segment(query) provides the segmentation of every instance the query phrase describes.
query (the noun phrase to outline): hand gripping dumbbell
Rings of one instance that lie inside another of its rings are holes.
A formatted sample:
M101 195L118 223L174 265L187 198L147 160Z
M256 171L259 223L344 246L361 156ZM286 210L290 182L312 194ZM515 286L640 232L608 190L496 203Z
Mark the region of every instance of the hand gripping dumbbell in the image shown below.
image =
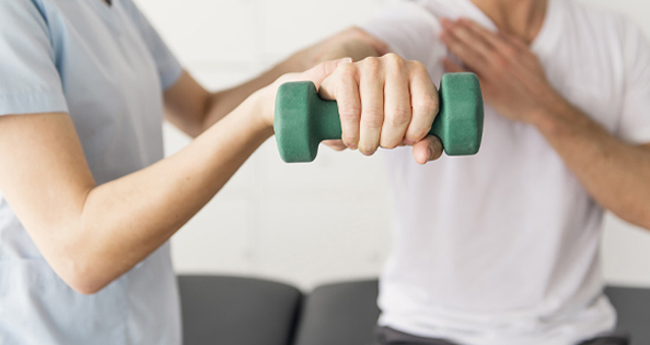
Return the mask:
M286 83L280 86L277 93L274 128L281 158L287 163L300 162L310 162L315 159L319 143L324 140L333 139L341 139L342 134L339 114L336 101L324 101L318 95L315 86L311 81ZM429 133L440 138L445 152L449 156L472 155L477 153L481 143L484 117L482 96L477 76L472 73L449 73L442 76L439 93L440 99L440 108Z

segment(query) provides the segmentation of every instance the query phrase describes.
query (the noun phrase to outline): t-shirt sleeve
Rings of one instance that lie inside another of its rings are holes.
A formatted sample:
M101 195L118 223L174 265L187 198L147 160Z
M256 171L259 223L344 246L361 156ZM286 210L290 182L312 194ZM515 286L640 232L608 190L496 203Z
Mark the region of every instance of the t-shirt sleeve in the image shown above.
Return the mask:
M182 73L183 69L179 62L155 29L135 4L130 0L123 0L124 7L129 14L144 40L146 45L153 57L162 83L163 90L167 89L172 86L178 80Z
M632 24L627 21L624 32L623 47L624 85L624 94L622 111L617 133L620 138L634 144L643 144L650 143L650 44L641 29Z
M434 15L421 6L415 3L404 3L385 11L360 27L365 31L389 45L390 49L395 53L408 60L417 60L429 67L434 57L434 52L444 47L438 37L441 31L441 25Z
M0 0L0 115L57 112L69 112L63 91L61 79L55 63L55 53L51 43L47 24L40 11L31 0Z

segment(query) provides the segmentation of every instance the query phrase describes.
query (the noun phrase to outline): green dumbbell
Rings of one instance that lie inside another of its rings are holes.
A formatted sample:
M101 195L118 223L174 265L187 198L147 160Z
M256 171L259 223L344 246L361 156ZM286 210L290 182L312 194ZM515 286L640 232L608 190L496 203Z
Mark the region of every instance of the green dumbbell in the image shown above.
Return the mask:
M286 83L281 85L277 93L274 128L281 158L287 163L300 162L310 162L315 159L319 143L324 140L333 139L341 139L341 124L336 101L324 101L318 95L315 86L311 81ZM478 78L472 73L450 73L443 75L439 92L440 98L440 110L433 123L430 133L440 138L447 156L473 155L477 153L481 143L483 127L483 103Z

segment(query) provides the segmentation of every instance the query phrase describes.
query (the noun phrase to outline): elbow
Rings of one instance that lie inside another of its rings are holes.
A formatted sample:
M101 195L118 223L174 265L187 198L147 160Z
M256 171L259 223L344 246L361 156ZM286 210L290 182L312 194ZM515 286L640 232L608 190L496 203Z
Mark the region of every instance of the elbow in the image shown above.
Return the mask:
M641 221L638 225L646 230L650 230L650 215L646 215L642 223Z
M111 280L108 279L101 274L97 268L90 264L90 260L67 258L59 261L59 269L56 270L61 279L72 289L78 293L85 295L92 295L98 293L109 284Z
M96 294L102 290L106 286L96 282L88 281L76 281L67 284L76 292L83 295L92 295Z
M650 230L650 212L644 210L640 210L632 214L626 214L614 213L618 216L625 221L635 226L642 228L646 230Z
M650 210L647 209L647 207L642 207L640 211L639 209L638 215L635 219L631 220L631 223L642 228L646 230L650 230Z

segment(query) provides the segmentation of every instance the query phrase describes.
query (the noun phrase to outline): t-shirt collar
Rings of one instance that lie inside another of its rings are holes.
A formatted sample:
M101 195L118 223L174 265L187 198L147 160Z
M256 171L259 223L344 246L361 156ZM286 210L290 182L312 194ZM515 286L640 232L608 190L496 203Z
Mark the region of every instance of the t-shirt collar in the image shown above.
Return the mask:
M559 38L562 31L561 25L563 24L562 17L564 13L564 0L548 0L547 9L543 24L540 30L530 46L533 52L540 54L553 50L555 44ZM458 4L462 7L463 13L485 27L493 31L497 31L497 27L491 19L470 0L458 0Z

